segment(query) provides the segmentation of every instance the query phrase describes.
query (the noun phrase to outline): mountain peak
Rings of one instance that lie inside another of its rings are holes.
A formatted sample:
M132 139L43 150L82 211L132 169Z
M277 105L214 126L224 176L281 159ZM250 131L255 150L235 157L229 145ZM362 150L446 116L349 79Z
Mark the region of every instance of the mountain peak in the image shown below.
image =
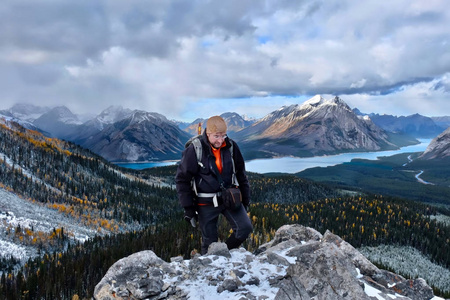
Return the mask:
M53 122L53 123L58 122L60 122L66 124L76 125L80 125L81 123L76 115L71 112L70 109L65 106L58 106L51 109L47 112L42 115L37 119L34 122L38 127L44 123Z
M121 106L117 105L113 105L102 111L96 118L101 124L111 124L129 116L132 112L130 109L125 109Z
M341 97L335 96L336 97L330 99L326 99L320 95L316 95L303 103L300 108L300 109L304 109L319 108L325 106L337 106L345 108L346 110L350 110L350 109L346 102L340 98Z
M306 105L316 107L326 102L325 98L324 98L320 95L315 95L315 96L304 102L303 105L308 106Z
M161 114L153 112L149 112L138 110L134 110L129 117L130 119L130 124L139 123L147 121L158 123L163 122L169 122L166 117Z

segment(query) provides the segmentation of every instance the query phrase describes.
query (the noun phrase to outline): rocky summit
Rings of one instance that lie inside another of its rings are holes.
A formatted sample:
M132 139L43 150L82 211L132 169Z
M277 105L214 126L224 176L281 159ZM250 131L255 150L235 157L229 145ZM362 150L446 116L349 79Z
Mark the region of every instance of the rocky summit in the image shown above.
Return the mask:
M94 292L94 298L98 300L127 299L274 299L282 300L295 299L410 299L418 300L436 299L430 286L421 278L408 280L398 275L378 268L369 261L351 245L329 231L323 235L313 229L299 225L286 225L278 229L273 240L261 246L255 253L251 253L242 248L229 251L224 243L215 243L211 245L207 254L203 256L197 254L189 260L185 260L181 257L173 257L170 263L164 261L151 251L144 251L133 254L116 262L97 285Z

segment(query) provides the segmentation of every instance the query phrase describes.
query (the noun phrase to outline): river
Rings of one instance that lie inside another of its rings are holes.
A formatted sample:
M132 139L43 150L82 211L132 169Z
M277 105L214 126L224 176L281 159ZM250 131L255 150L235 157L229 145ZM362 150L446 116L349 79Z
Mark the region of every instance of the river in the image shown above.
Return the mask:
M431 139L419 139L420 144L407 146L397 150L371 152L349 153L334 155L303 158L293 157L287 157L264 159L258 159L246 161L246 169L249 171L259 173L270 173L274 172L289 173L296 173L312 167L324 167L336 165L351 161L353 159L357 158L375 160L379 157L384 156L391 156L397 154L409 152L424 152L431 141ZM160 162L130 163L118 163L119 166L134 169L142 169L176 164L179 161L164 161Z

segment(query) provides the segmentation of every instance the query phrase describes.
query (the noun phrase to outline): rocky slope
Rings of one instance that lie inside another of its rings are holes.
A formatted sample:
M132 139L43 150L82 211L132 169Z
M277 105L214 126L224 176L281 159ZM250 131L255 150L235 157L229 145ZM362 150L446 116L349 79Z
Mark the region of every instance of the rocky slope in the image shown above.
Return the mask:
M434 139L431 142L425 151L421 156L420 158L423 159L441 159L446 157L450 157L450 127L447 129Z
M299 225L285 225L278 230L273 240L262 246L253 254L241 248L229 251L224 243L213 243L205 256L196 255L190 260L185 260L181 257L172 258L170 263L165 262L150 251L138 252L115 263L97 285L94 292L94 298L98 300L115 299L292 299L424 299L441 299L434 296L432 290L423 279L408 280L400 276L384 270L380 270L349 244L337 236L328 231L323 236L313 229Z
M120 161L148 161L162 159L179 159L185 143L191 136L179 129L175 123L171 122L161 115L156 113L150 113L142 111L135 111L127 117L106 127L100 132L88 138L82 145L87 148L98 154L109 161L115 162Z

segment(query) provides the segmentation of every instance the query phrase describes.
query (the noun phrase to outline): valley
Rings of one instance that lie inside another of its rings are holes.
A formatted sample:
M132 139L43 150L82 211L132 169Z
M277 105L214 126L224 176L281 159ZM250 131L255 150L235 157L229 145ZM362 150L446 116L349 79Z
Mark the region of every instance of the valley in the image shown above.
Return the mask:
M413 156L417 157L420 153L405 153L387 157L381 157L377 160L354 159L350 162L334 166L330 166L325 168L311 168L295 174L300 177L332 185L340 188L351 189L358 191L367 191L379 194L395 196L445 207L450 210L450 200L448 196L450 193L450 172L447 167L450 163L449 159L445 159L437 161L424 161L414 160L411 162L408 157ZM416 176L420 174L419 180Z

